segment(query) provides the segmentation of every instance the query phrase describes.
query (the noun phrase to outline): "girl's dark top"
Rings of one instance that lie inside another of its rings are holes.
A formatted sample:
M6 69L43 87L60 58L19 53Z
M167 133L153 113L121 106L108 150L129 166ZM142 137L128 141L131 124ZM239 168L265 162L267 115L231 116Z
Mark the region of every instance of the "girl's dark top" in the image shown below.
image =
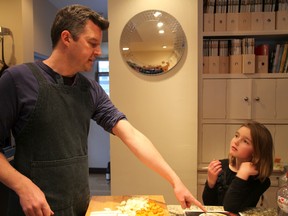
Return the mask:
M266 178L263 183L254 177L250 176L247 181L237 177L235 172L231 171L229 167L229 159L225 159L220 161L222 164L222 171L219 175L216 183L214 188L209 188L207 181L206 181L204 190L202 196L203 201L204 205L223 206L226 211L233 212L238 212L242 211L246 208L251 207L256 207L260 197L270 186L270 179Z

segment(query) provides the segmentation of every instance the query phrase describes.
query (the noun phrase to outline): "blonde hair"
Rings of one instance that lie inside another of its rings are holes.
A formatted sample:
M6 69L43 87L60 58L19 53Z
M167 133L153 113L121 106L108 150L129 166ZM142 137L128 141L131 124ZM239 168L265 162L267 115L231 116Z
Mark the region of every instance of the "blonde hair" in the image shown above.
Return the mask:
M249 121L243 124L242 124L240 128L242 127L246 127L250 129L251 136L253 148L254 150L251 161L256 167L259 173L258 174L258 179L263 182L266 178L270 176L273 170L273 159L274 151L273 140L270 131L262 124L258 122L254 121ZM235 166L236 162L236 158L230 155L229 156L229 163L233 166Z

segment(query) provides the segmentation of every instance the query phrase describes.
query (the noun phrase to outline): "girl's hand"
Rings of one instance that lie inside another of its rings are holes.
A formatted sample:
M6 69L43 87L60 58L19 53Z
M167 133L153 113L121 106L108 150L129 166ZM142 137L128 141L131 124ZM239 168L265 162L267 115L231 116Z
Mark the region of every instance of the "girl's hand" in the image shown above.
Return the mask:
M220 161L218 160L214 160L212 161L211 161L208 167L208 177L207 182L208 180L208 185L211 189L212 188L215 186L218 176L222 171L222 165Z
M244 180L246 180L250 177L248 176L254 176L258 174L258 170L257 170L255 165L253 163L249 162L242 162L236 176Z

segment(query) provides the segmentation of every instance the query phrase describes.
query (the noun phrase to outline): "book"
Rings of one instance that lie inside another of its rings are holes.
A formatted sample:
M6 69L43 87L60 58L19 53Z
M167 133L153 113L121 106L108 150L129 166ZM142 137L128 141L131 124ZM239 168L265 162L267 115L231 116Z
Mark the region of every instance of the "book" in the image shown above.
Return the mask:
M284 68L284 73L288 73L288 54L287 54Z
M271 72L274 73L278 72L277 71L277 67L280 51L280 44L277 44L275 48L275 53L273 63Z
M241 48L242 40L240 39L232 39L231 42L231 47L230 54L233 55L241 55L242 53Z
M279 73L284 73L284 70L285 62L287 58L288 47L288 43L285 43L283 47L283 50L280 62Z
M255 47L255 55L269 55L269 44L263 44L259 45Z
M280 49L278 59L276 68L276 72L279 73L280 69L280 64L283 52L284 48L284 44L280 44Z

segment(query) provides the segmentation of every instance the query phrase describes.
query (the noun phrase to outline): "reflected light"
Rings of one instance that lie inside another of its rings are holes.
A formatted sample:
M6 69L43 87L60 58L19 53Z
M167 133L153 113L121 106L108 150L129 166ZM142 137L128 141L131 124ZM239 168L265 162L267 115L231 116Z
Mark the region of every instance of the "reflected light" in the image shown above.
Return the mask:
M129 48L127 47L123 47L122 50L125 51L129 50Z
M164 34L166 32L163 30L159 30L159 34Z
M168 47L165 45L163 46L161 47L165 49Z
M155 17L159 17L162 13L158 11L154 13L154 15Z
M163 22L158 22L157 24L157 28L158 26L159 28L163 26Z

